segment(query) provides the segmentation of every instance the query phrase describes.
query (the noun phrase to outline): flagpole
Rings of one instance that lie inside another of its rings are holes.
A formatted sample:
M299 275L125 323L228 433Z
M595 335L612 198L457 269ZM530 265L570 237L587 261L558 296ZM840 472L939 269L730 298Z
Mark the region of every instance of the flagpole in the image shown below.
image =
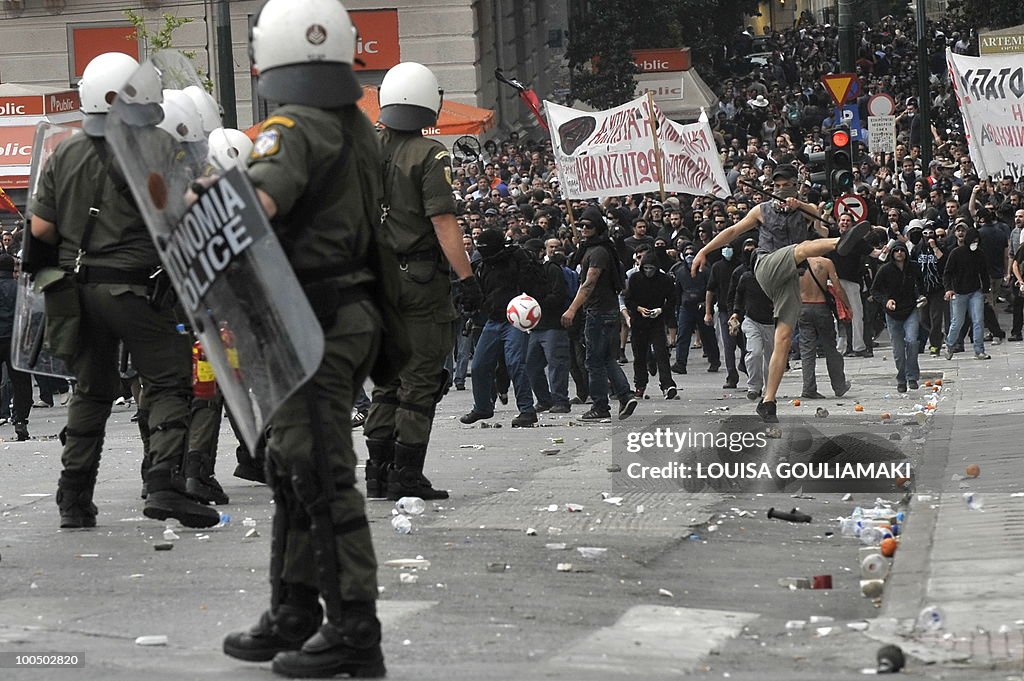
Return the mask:
M661 203L665 203L666 195L664 186L663 175L662 157L657 132L657 123L655 119L655 109L652 91L648 90L647 97L649 108L651 133L656 162L660 196Z
M572 207L571 200L566 198L567 213L572 231L574 242L578 243L579 237L578 229L576 225L576 222Z

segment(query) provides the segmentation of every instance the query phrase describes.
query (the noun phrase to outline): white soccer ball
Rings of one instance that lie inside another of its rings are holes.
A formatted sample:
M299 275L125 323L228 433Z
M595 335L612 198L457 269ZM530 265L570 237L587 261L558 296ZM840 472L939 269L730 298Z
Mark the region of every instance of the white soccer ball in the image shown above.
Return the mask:
M513 326L522 331L527 332L535 328L539 323L541 319L542 313L540 305L534 298L524 293L510 301L507 307L506 314L508 320Z

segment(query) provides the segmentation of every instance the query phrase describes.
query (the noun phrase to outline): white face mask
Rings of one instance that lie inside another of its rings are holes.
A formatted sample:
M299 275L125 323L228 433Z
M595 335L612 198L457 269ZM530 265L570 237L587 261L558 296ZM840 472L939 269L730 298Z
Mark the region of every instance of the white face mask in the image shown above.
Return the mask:
M978 242L974 242L969 245L970 250L973 251L977 251L977 250L979 246Z

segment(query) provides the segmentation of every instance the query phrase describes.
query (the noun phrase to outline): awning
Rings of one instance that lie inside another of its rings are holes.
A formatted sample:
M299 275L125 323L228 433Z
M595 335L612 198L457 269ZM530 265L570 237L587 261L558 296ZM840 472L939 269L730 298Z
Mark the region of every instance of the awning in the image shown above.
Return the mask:
M27 189L28 185L33 142L37 124L43 122L66 125L79 125L82 118L77 91L51 87L22 85L11 83L0 84L0 189Z
M439 137L444 136L478 135L493 127L496 118L493 111L444 99L442 103L442 107L437 125L423 130L424 135ZM373 123L377 123L379 116L379 108L378 87L363 85L364 94L357 104ZM259 130L259 123L245 131L253 139Z

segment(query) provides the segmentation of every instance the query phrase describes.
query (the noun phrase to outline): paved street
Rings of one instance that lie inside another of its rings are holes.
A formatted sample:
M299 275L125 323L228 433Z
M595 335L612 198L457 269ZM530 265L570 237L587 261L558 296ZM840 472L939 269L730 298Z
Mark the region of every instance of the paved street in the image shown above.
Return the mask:
M897 431L915 466L917 487L881 603L861 596L858 540L840 536L837 518L881 496L896 502L901 494L857 494L848 502L830 493L720 494L629 492L617 506L602 501L602 491L613 496L610 436L619 424L582 425L569 416L542 415L540 428L512 430L512 407L499 408L500 429L461 426L456 417L469 410L470 392L452 392L439 407L427 475L455 494L414 519L412 535L396 535L390 527L391 503L373 501L368 510L381 565L379 578L389 678L406 679L617 679L625 678L854 679L873 666L879 641L898 642L910 654L906 675L911 678L998 679L1021 677L1021 544L1024 540L1024 503L1013 456L1020 435L1023 344L989 348L994 361L922 359L923 378L943 380L936 414L924 429L904 424L924 391L899 399L886 347L846 365L854 387L845 399L791 406L780 400L780 416L811 415L818 405L886 437ZM54 497L65 409L34 410L30 424L33 441L0 443L0 651L84 653L84 669L3 670L4 679L126 679L274 678L267 665L244 665L219 653L224 634L253 623L268 601L266 575L272 506L268 489L232 478L234 440L225 427L218 474L231 498L229 524L202 533L178 527L172 552L154 552L165 526L141 517L138 469L141 453L129 407L115 407L95 497L101 513L96 530L59 531ZM678 402L646 399L626 426L635 430L658 416L702 416L710 407L748 415L754 408L741 391L722 391L723 374L707 374L696 350ZM900 636L927 603L942 607L947 626L935 635ZM780 588L779 578L831 574L831 591ZM770 507L809 513L813 523L793 524L764 517ZM400 570L385 561L423 557L430 569ZM168 646L143 648L133 642L142 635L167 635ZM977 480L953 480L970 462L982 467ZM787 374L783 392L799 392L799 371ZM254 520L260 537L244 541L246 517ZM971 511L963 493L976 492L985 505ZM580 546L608 549L595 559L581 556ZM786 629L789 620L805 621L804 629ZM568 502L584 507L577 514L565 511ZM9 426L2 427L0 437L14 438ZM818 383L827 388L822 360ZM896 418L883 424L883 410Z

